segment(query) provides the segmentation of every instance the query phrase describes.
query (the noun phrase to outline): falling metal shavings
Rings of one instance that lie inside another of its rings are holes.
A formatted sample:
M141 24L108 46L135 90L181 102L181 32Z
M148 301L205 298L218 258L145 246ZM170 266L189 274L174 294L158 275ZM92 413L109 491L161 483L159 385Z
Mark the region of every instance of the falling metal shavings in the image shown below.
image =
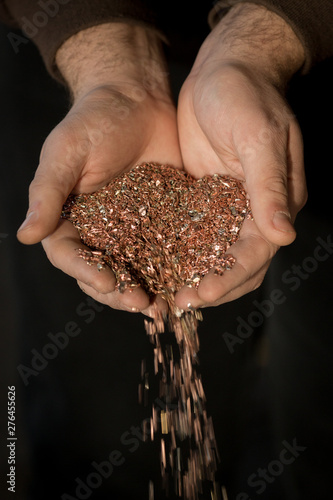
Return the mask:
M109 265L116 277L116 289L122 292L141 286L151 295L160 294L168 303L168 314L164 316L157 310L153 319L144 321L146 332L153 346L155 376L160 375L160 397L166 403L158 423L156 408L152 405L152 416L143 433L154 441L156 433L160 433L161 451L161 472L164 485L172 478L176 494L188 500L198 500L203 481L212 481L211 495L215 500L218 491L215 476L219 456L211 417L207 416L205 405L206 400L200 375L197 370L199 345L198 322L202 320L201 311L193 309L189 303L189 310L183 311L175 306L175 294L183 285L198 288L203 277L212 269L219 276L233 267L235 259L226 251L237 240L244 219L251 216L249 202L241 181L217 174L196 180L186 173L170 166L144 163L117 177L105 187L91 194L70 195L64 206L62 217L68 219L78 230L82 241L91 250L79 250L77 254L91 265L95 264L99 270ZM142 362L139 389L139 401L148 404L149 378L145 362ZM173 332L179 349L177 359L171 345L162 344L160 336L167 329ZM154 488L151 482L149 488L149 498L154 499Z

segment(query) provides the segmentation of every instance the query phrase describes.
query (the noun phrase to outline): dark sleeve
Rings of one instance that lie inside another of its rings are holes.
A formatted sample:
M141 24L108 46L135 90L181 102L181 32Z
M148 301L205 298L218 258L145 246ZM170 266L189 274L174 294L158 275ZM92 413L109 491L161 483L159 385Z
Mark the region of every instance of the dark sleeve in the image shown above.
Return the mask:
M284 18L290 25L304 46L306 57L303 73L309 72L307 71L319 62L333 56L333 4L332 0L219 0L214 6L209 15L209 23L212 29L217 23L228 11L233 6L240 3L249 2L264 6Z
M38 48L48 70L54 77L58 77L54 65L55 54L64 41L76 33L86 28L100 24L111 22L130 22L155 27L155 15L149 7L151 0L22 0L0 0L0 19L3 23L22 30L24 35L32 40Z

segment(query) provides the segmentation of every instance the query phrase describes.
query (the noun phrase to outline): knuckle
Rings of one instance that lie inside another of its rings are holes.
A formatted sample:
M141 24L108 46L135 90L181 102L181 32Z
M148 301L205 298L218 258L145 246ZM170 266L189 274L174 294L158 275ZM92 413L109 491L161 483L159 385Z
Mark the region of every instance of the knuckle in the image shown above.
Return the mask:
M286 175L282 172L277 172L266 177L262 182L262 188L265 193L266 191L266 196L276 201L281 202L286 205L288 200L287 183L287 179Z

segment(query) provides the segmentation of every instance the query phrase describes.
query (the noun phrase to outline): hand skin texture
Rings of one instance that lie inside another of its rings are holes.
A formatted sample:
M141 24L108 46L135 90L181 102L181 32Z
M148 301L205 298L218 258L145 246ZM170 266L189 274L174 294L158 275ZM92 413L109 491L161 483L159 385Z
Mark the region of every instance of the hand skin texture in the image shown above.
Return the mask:
M28 218L24 227L18 233L19 241L28 244L42 242L47 255L52 264L77 279L79 286L96 300L115 308L151 314L149 299L142 289L122 294L114 291L115 279L110 269L100 272L77 257L75 248L84 248L75 229L68 221L59 221L62 206L70 192L91 192L103 186L116 175L143 161L166 163L185 169L196 177L214 173L228 174L244 180L250 197L255 222L247 220L241 231L239 240L229 251L238 259L233 269L220 278L208 273L197 291L184 287L176 296L176 304L183 308L217 305L234 299L259 287L271 260L279 246L291 243L296 235L291 223L306 200L302 138L296 121L283 96L288 81L302 66L304 55L302 46L290 27L277 15L253 4L242 4L232 8L214 29L202 45L190 74L182 87L178 108L178 137L176 111L171 98L159 36L154 32L139 26L118 23L101 25L82 31L65 42L57 53L56 63L72 94L73 105L68 114L45 141L36 175L30 187ZM159 307L164 308L163 300L156 300Z
M141 27L118 23L112 23L87 29L74 36L64 43L57 54L57 64L72 93L73 105L66 117L50 134L43 145L39 165L29 191L29 208L25 226L18 233L19 240L27 245L41 241L49 259L54 266L77 279L79 286L96 300L114 308L132 311L145 311L150 303L148 295L140 288L120 294L114 291L115 277L109 268L101 272L78 257L75 249L84 247L79 238L78 232L69 221L59 220L63 204L70 192L93 192L106 184L115 176L132 168L135 164L149 160L161 163L170 163L179 169L182 165L177 132L176 110L170 95L169 86L159 36L154 32Z
M228 251L237 259L234 267L220 278L211 272L203 278L197 291L192 288L185 287L176 294L176 303L180 308L213 306L233 300L255 289L261 284L270 262L280 245L289 245L295 238L296 234L292 224L298 212L306 203L307 193L303 162L303 144L299 127L283 95L289 80L302 66L304 59L303 47L294 33L281 17L261 7L247 3L234 6L212 31L201 47L193 67L181 90L178 105L178 127L182 156L185 169L197 178L214 173L227 174L245 181L245 186L250 198L254 221L246 220L240 232L240 238Z

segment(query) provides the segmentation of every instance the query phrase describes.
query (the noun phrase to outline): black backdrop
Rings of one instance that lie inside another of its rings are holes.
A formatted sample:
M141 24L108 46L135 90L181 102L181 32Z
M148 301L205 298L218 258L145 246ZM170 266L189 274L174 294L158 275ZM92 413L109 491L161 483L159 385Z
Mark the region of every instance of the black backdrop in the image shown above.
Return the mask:
M141 441L141 424L150 414L150 408L138 406L137 397L141 358L152 363L152 349L144 332L142 316L112 310L89 301L73 280L51 266L40 245L29 247L19 244L15 235L27 208L27 190L37 165L41 146L48 133L64 116L68 107L67 93L46 72L36 49L31 42L21 45L16 54L7 36L11 29L3 26L0 31L0 111L0 254L1 284L0 291L1 323L0 450L1 498L32 500L80 498L103 499L148 498L148 483L151 478L158 486L159 474L159 451L157 445ZM298 238L292 245L279 251L260 289L232 303L204 311L204 320L200 327L200 359L208 411L212 415L221 456L219 480L226 485L230 500L260 499L275 500L331 499L331 475L333 434L332 411L332 252L332 189L330 184L333 102L332 98L333 62L327 61L294 82L288 96L304 133L307 180L310 194L308 204L297 219ZM181 17L165 13L163 23L170 40L167 50L175 96L193 61L197 50L208 31L205 12L198 9ZM9 493L6 484L9 469L7 439L7 386L16 385L16 494ZM72 333L66 346L46 348L59 332ZM228 345L226 331L235 337L242 321L244 334L239 343ZM113 470L104 468L104 477L95 467L107 460L113 462ZM274 293L283 303L268 306ZM44 361L37 355L43 352L54 358ZM164 498L156 485L156 498Z

